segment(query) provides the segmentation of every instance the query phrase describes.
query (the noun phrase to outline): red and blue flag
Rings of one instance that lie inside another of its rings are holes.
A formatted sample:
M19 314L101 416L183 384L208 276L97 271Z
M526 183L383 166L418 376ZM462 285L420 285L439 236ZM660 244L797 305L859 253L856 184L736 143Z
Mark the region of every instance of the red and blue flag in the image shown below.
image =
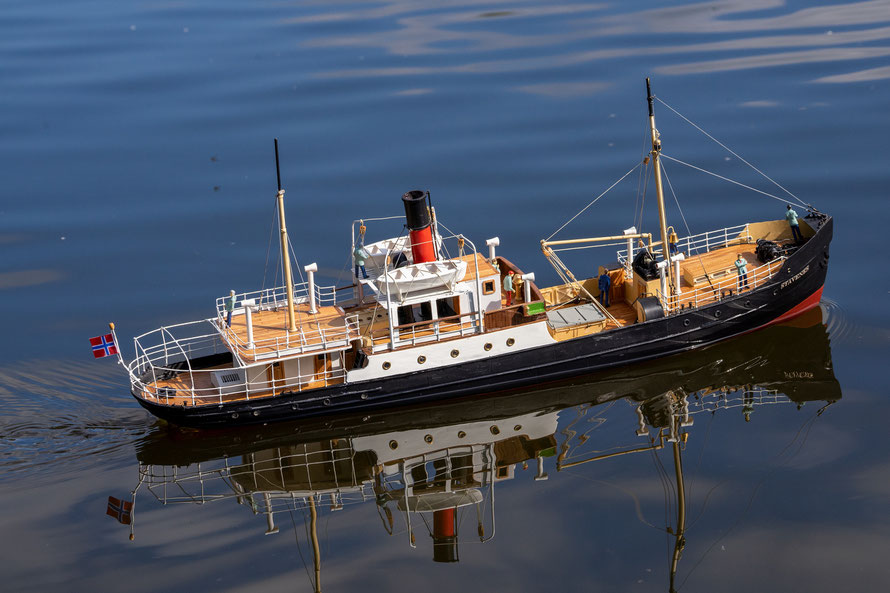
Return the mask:
M113 355L118 354L118 350L113 335L109 333L101 336L90 338L90 342L94 358L100 358Z
M133 503L128 501L122 501L109 495L106 514L115 518L122 524L130 524L132 520L132 515Z

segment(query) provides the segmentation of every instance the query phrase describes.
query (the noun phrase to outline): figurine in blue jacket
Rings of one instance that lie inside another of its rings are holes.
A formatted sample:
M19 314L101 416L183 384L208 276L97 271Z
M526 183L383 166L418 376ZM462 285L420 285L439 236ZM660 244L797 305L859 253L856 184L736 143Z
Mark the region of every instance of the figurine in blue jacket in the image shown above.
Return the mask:
M601 304L605 307L610 307L610 300L609 296L611 284L611 279L607 270L603 270L602 274L598 277L598 285L600 292L599 296Z

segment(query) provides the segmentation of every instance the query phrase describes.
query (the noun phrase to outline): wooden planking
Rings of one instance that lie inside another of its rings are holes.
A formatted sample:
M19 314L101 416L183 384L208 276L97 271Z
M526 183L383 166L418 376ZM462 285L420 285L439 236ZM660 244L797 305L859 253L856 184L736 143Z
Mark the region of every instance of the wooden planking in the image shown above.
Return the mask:
M276 310L264 310L253 313L252 318L255 348L248 349L244 346L248 341L245 315L234 316L231 327L223 329L230 344L239 344L238 353L246 360L254 361L259 356L272 353L285 348L288 340L287 321L287 308L283 308ZM329 332L334 339L343 339L346 332L346 316L338 306L319 306L317 314L310 314L308 303L295 304L297 332L290 332L289 338L294 347L303 346L321 346L323 342L320 331ZM301 341L304 336L306 341Z
M637 318L637 314L633 307L622 301L612 303L607 309L610 314L618 321L620 327L635 323ZM613 327L615 325L610 323Z
M681 286L684 290L693 288L692 284L686 279L690 276L697 277L729 269L730 275L737 276L734 263L739 253L749 262L748 269L749 273L755 267L762 265L755 253L756 244L739 244L715 249L703 254L690 256L681 263ZM701 288L701 283L697 286Z
M480 278L489 278L499 274L488 260L478 253L463 256L455 259L467 262L467 270L465 275L461 281L466 282L476 280L476 271L474 261L474 255L475 260L478 264Z

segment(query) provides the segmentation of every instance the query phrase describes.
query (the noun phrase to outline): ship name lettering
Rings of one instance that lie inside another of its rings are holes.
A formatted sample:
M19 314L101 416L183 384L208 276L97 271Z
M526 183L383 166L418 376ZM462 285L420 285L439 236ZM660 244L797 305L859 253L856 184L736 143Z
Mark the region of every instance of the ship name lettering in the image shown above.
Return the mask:
M803 269L788 280L781 282L780 289L784 289L788 286L796 281L801 277L809 271L809 265Z
M803 371L784 371L785 379L810 379L814 378L813 372Z

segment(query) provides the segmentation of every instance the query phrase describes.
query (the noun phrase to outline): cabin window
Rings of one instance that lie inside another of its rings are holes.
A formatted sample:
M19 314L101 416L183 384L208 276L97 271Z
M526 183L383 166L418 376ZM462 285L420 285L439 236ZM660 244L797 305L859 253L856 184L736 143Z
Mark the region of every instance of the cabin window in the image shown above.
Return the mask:
M431 302L422 302L422 303L411 305L404 305L398 308L398 317L399 325L403 325L428 321L433 319Z
M495 293L495 280L488 280L483 282L483 294L487 295Z
M437 316L440 319L448 317L453 317L458 315L459 307L459 297L454 297L450 298L444 298L436 300Z

